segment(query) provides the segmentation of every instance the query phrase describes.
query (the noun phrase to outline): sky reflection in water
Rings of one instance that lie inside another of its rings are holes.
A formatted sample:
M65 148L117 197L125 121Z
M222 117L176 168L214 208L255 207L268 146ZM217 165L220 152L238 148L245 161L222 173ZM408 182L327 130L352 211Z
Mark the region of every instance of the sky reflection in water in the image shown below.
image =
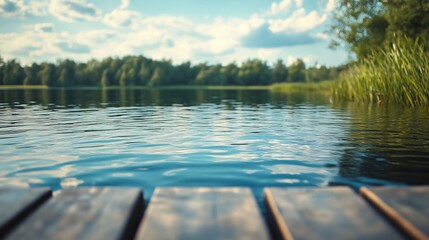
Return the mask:
M342 184L352 185L415 184L429 183L428 169L429 139L429 117L424 109L408 109L395 106L387 106L347 104L342 105L330 104L325 96L306 94L275 94L268 91L170 90L155 91L143 90L1 90L0 95L0 185L47 186L55 189L80 186L135 186L143 188L149 195L155 186L247 186L258 192L265 186L320 186Z

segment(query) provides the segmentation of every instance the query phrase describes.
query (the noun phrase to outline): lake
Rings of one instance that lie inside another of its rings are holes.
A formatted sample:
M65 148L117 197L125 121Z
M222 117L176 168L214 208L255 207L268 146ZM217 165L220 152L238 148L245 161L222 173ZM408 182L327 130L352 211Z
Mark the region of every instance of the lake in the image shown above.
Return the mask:
M356 188L365 185L429 184L429 112L427 108L408 108L399 106L376 104L330 103L329 98L323 94L311 93L279 94L264 90L143 90L46 89L42 90L0 90L0 185L41 187L46 186L56 190L67 187L90 186L130 186L143 188L147 198L156 186L243 186L252 188L260 202L263 187L348 185Z

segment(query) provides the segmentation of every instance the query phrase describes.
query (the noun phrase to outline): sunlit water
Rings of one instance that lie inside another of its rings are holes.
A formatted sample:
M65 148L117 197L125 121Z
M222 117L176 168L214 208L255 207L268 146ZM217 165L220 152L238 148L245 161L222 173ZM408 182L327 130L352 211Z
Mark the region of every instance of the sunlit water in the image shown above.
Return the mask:
M55 190L67 187L92 186L124 186L141 187L148 198L155 186L243 186L252 188L260 201L263 186L308 186L349 185L354 187L366 185L421 184L429 183L429 113L427 108L412 109L393 106L359 104L331 104L326 96L311 94L276 94L266 91L174 90L151 91L144 90L0 90L0 185L29 186L33 187L48 186Z

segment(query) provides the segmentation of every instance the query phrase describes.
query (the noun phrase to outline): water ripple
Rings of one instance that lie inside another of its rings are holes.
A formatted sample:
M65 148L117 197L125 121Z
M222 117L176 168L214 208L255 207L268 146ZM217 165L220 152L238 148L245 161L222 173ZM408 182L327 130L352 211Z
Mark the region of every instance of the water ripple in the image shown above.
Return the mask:
M0 105L0 184L26 186L48 186L55 189L82 186L139 186L150 192L156 186L241 186L252 187L258 196L262 194L261 189L267 186L286 186L365 185L415 183L429 183L429 119L425 110L351 105L335 106L321 100L293 95L278 96L265 91L173 91L161 94L163 98L139 102L129 99L123 103L120 98L85 100L63 97L68 105L44 100L7 99ZM97 96L97 91L83 96ZM132 96L137 96L148 92L137 92ZM54 91L50 95L62 94Z

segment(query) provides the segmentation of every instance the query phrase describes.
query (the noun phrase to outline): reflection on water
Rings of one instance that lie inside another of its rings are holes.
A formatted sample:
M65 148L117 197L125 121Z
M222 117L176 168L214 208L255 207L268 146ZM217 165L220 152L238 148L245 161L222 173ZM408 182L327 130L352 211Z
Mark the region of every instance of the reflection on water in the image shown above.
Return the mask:
M410 109L393 106L361 105L331 105L325 96L314 94L275 94L268 91L178 90L61 90L0 90L0 184L28 186L48 186L54 189L81 186L138 186L150 191L156 186L248 186L259 192L264 186L322 186L330 184L416 184L429 183L429 115L426 109Z
M339 161L339 175L351 179L361 179L364 183L377 184L373 179L377 179L410 184L425 184L429 183L429 114L428 109L422 108L412 108L390 105L386 106L362 104L349 104L337 107L350 115L350 121L347 125L347 137L342 144L344 151ZM385 184L385 181L379 181L380 184Z
M155 90L135 90L129 89L105 90L84 90L64 89L50 90L46 89L38 90L29 90L0 90L0 103L11 108L20 108L30 105L41 105L50 109L76 108L95 108L118 107L151 106L169 106L177 104L184 106L192 106L204 104L222 104L224 107L234 109L235 105L242 105L257 106L266 104L270 104L274 107L283 107L286 102L289 105L308 103L322 105L327 103L327 97L319 94L309 93L298 93L286 95L280 94L272 94L268 91L254 90Z

